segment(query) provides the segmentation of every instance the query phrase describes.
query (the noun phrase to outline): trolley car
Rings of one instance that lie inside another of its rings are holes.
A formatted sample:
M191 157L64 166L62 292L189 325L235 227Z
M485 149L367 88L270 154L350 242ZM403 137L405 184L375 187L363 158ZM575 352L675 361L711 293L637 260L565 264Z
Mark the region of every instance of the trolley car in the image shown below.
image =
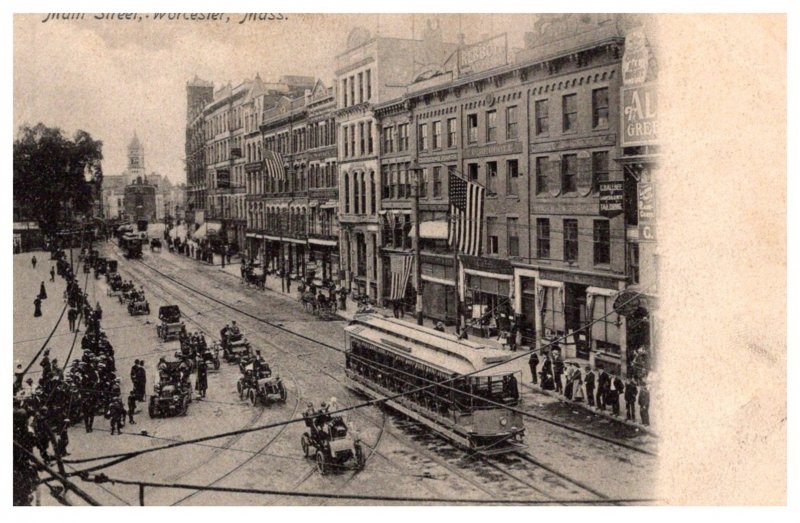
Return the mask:
M508 353L427 328L412 326L407 323L374 314L357 315L345 330L346 354L346 371L351 387L372 398L392 396L446 380L452 381L385 401L388 406L424 425L457 446L484 455L492 455L524 449L524 427L521 414L508 408L519 404L518 371L502 363L514 358Z
M133 233L126 233L119 239L119 245L122 250L125 257L130 259L133 258L142 258L142 243L143 241L140 235Z

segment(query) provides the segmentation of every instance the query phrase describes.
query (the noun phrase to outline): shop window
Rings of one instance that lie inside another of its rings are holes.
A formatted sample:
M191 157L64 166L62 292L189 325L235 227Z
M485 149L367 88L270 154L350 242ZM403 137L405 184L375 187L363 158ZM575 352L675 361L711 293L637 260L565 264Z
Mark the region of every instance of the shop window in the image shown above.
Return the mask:
M537 258L542 259L550 259L550 220L547 218L538 218L536 222L537 240Z
M437 166L432 168L433 184L433 198L440 198L442 195L442 184L441 167Z
M578 221L575 219L566 219L563 221L564 231L564 261L572 263L578 260Z
M507 225L508 257L519 257L519 247L518 218L507 218Z
M478 139L478 114L471 114L467 116L468 138L469 143L477 143Z
M497 255L499 252L499 245L497 231L497 217L486 217L487 237L487 254L492 255Z
M563 132L569 132L577 130L577 94L570 94L562 97L562 120L563 126L562 128Z
M614 311L613 306L614 298L609 296L595 295L593 301L592 310L593 323L592 326L592 336L597 350L615 354L620 354L620 319L618 314Z
M564 315L563 306L561 300L561 289L554 287L545 287L542 298L543 299L542 314L542 323L544 330L543 334L545 338L555 338L564 335Z
M519 193L518 183L519 175L518 160L508 160L506 163L506 179L507 183L506 190L507 195L512 196L517 196Z
M594 261L595 265L606 264L610 264L610 225L608 220L594 220Z
M495 142L497 139L497 110L487 111L486 130L486 138L487 142Z
M592 91L593 124L592 125L594 129L607 128L608 126L609 107L608 98L608 88L600 88Z
M592 153L592 166L593 186L595 191L599 193L599 184L602 182L608 181L609 175L608 151L600 151Z
M548 157L544 156L542 157L536 157L535 162L535 190L537 195L547 193L548 189L547 179Z
M428 128L426 123L422 123L424 124L419 124L418 129L418 151L426 151L428 142Z
M567 155L563 155L561 164L562 186L562 193L573 193L577 191L577 154L569 154Z
M478 178L478 164L476 163L470 163L472 164L468 164L468 181L477 182Z
M506 109L506 140L514 140L518 138L517 106L513 106Z
M639 243L628 243L628 270L629 282L632 286L640 283L639 260Z
M456 118L451 118L447 120L447 148L456 147Z
M487 179L486 183L487 191L487 196L496 196L497 192L497 162L487 162L486 166L487 172Z

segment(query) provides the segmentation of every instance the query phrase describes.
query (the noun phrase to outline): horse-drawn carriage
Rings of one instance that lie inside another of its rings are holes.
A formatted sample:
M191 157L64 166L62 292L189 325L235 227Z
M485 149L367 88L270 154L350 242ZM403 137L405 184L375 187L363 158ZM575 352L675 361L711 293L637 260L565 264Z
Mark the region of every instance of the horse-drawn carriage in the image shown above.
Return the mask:
M252 286L263 290L265 288L266 278L266 272L262 269L257 268L250 264L242 265L241 274L241 278L242 284L249 287Z
M273 374L268 364L258 359L254 359L245 365L240 365L240 369L242 373L237 383L237 390L241 399L247 398L254 405L261 403L268 404L278 401L285 402L287 397L287 391L279 375Z
M306 424L308 431L301 436L301 444L305 457L314 456L319 472L324 475L335 467L344 467L347 462L353 461L357 469L363 469L366 459L359 436L353 436L341 416L327 414L324 410L312 417L306 417Z
M317 291L312 287L305 287L301 292L300 300L305 311L311 313L324 319L329 319L335 315L337 311L337 304L335 296L326 296L321 290Z
M181 313L178 305L167 305L159 307L159 319L161 323L156 327L158 337L164 341L179 339L182 332L185 333L185 325L181 318Z
M182 370L180 361L171 362L163 361L159 365L159 381L155 384L154 393L149 399L148 412L151 418L179 415L186 415L191 398L191 386L187 374Z
M150 249L151 252L156 251L161 252L162 246L162 242L160 239L156 238L152 238L149 243Z

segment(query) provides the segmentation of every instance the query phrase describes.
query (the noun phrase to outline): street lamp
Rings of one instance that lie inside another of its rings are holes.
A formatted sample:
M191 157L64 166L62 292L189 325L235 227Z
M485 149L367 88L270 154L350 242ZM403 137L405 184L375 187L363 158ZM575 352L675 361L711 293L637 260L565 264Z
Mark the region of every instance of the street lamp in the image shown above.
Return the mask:
M421 255L420 232L420 215L419 208L420 186L422 169L415 158L410 167L412 180L413 196L414 236L413 242L415 281L416 283L416 295L415 314L418 325L423 325L422 296L421 263L420 262Z

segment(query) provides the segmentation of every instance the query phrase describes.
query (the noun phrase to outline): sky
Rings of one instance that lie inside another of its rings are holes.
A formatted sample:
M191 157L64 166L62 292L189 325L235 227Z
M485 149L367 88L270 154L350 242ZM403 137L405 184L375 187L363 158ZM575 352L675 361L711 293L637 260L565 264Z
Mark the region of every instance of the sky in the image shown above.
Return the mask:
M228 22L154 20L153 16L138 21L96 20L88 13L83 20L45 20L46 14L14 15L14 85L13 118L15 132L22 125L40 123L61 128L70 136L79 128L104 142L104 174L117 175L125 170L127 146L135 130L144 147L147 172L155 171L178 183L184 181L184 133L186 117L185 84L196 75L214 83L216 89L230 81L234 86L258 72L266 82L285 74L315 76L330 85L334 75L336 55L343 52L349 31L358 25L383 36L410 37L413 29L418 38L428 18L438 17L445 41L457 42L460 26L468 44L488 35L509 32L509 47L521 47L525 31L532 29L534 15L442 15L420 14L314 15L288 14L288 20L238 23L242 15L231 14Z

